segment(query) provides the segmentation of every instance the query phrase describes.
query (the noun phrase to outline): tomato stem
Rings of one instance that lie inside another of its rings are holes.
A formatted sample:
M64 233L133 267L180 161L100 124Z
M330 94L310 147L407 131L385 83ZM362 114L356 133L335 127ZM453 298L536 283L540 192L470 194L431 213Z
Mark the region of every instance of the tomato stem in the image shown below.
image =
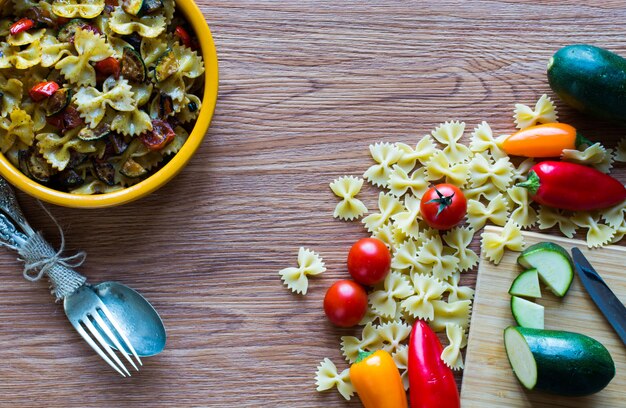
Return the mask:
M540 180L538 176L535 172L531 170L528 174L528 178L525 182L519 183L516 184L517 187L522 187L528 189L531 195L535 195L537 192L540 186Z
M439 205L438 210L436 216L437 216L444 210L449 206L452 204L452 200L455 194L456 193L452 193L450 196L446 196L441 193L435 186L434 188L436 193L439 197L439 198L428 201L427 204L430 203L438 203Z

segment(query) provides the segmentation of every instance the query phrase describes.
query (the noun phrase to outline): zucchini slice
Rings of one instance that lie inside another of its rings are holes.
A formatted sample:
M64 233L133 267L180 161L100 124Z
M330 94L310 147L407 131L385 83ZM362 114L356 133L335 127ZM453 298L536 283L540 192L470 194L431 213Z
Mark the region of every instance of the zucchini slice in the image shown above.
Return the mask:
M135 178L140 177L148 173L148 171L138 163L131 158L130 158L121 166L120 173L125 176L131 178Z
M93 141L101 139L109 135L111 132L110 124L103 121L96 126L96 128L92 129L87 126L81 129L78 134L78 138L84 141Z
M145 0L124 0L122 3L122 9L127 13L134 16L139 16L143 6L143 4Z
M72 92L70 88L59 88L53 95L47 98L45 107L47 116L52 116L60 112L66 108L70 103L72 95Z
M97 178L106 184L111 186L115 184L115 169L112 164L106 161L100 161L94 159L92 161L95 172Z
M52 172L50 166L44 158L31 150L28 153L26 159L26 166L28 170L28 174L35 180L41 183L49 183Z
M509 294L516 296L537 298L541 298L541 293L540 289L538 271L534 268L522 272L520 275L519 274L513 282L509 290Z
M74 37L77 29L86 27L88 24L86 21L79 18L76 18L71 20L62 27L60 29L57 36L60 42L73 42Z
M56 175L56 181L62 188L67 189L72 189L78 187L84 183L84 179L73 169L65 169L64 171L60 172Z
M544 329L544 308L543 306L522 298L516 296L512 296L511 301L511 310L514 318L518 325L524 327L540 329Z
M147 76L147 70L144 62L139 53L135 49L128 47L124 47L121 62L121 75L128 80L132 82L141 83L145 81Z
M156 81L159 82L163 81L178 71L179 67L179 64L173 51L169 48L157 59L156 64L154 71L154 76Z
M568 291L573 279L574 273L573 263L569 255L565 249L558 245L550 242L543 242L531 246L522 252L516 261L525 268L536 268L540 278L554 294L560 297L564 296Z
M584 335L570 332L546 330L518 327L507 327L504 332L504 344L509 361L516 376L522 385L529 390L542 390L550 393L567 396L583 396L592 394L600 391L608 385L615 375L615 365L607 349L600 343L594 339Z

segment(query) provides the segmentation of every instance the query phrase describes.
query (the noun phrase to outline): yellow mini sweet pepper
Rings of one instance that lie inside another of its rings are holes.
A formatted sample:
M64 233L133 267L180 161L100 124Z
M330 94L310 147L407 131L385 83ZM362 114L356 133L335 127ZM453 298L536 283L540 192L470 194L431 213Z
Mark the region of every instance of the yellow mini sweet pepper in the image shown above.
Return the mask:
M407 399L399 371L394 361L389 353L383 350L379 350L375 352L365 352L361 351L356 361L350 368L350 380L357 392L362 403L365 408L407 408Z

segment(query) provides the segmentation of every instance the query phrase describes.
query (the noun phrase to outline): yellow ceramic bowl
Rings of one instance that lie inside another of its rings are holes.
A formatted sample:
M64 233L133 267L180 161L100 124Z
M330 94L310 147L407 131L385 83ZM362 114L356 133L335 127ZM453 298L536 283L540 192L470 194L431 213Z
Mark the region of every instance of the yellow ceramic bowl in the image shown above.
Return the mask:
M67 193L48 188L25 176L19 169L15 168L5 156L0 153L0 174L12 184L21 190L36 198L50 203L68 207L83 208L96 208L114 206L130 202L140 198L158 189L174 177L183 168L193 155L202 141L207 131L211 121L216 103L218 86L218 62L214 43L208 26L203 15L193 0L176 0L178 10L182 13L193 28L199 41L205 66L205 85L200 113L189 137L179 152L175 154L169 162L154 174L137 184L117 191L104 194L88 195L80 195Z

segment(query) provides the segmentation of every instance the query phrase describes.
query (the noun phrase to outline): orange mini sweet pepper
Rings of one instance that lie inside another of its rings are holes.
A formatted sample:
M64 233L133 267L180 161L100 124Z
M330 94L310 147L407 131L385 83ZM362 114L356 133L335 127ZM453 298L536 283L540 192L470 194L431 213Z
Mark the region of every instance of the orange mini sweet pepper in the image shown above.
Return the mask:
M365 408L408 408L406 395L398 368L396 366L394 361L389 353L383 350L379 350L375 352L360 352L356 362L350 367L350 380L357 392L362 403Z
M538 158L553 157L560 157L564 149L576 149L583 145L592 145L590 141L580 135L575 128L567 124L561 123L548 123L543 125L532 126L517 132L505 138L501 143L501 147L507 154L512 155Z

